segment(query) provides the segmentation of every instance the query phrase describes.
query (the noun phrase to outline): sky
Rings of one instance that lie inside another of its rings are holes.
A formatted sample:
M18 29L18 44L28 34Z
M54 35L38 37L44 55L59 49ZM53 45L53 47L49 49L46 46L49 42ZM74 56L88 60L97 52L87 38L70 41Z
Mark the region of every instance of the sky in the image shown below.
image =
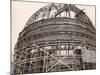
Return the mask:
M12 37L11 35L12 39L12 52L13 54L15 43L16 45L17 40L19 36L19 34L23 29L25 25L28 20L32 15L34 13L39 9L42 7L43 7L49 3L40 3L28 2L12 1ZM85 9L84 12L86 12L86 13L91 20L94 26L95 26L95 6L90 6L76 5L77 7L81 9Z

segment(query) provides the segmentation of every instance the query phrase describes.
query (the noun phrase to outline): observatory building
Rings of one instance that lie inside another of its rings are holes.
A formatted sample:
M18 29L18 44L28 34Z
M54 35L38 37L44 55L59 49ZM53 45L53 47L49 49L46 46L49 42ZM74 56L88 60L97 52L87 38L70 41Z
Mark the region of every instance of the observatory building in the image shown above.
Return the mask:
M52 72L65 71L69 71L84 70L95 69L96 67L96 30L91 21L84 11L80 9L74 5L68 4L58 4L52 3L41 8L37 11L30 17L23 30L19 33L19 37L14 49L14 69L13 71L14 75L19 74L30 74L35 73Z

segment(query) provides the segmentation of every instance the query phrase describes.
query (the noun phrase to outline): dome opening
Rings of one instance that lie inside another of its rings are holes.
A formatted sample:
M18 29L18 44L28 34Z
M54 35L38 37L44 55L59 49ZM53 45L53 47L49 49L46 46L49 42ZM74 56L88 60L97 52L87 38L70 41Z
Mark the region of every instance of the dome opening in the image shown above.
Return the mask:
M60 17L72 18L77 19L84 22L89 23L91 23L90 19L88 17L85 13L86 12L82 12L84 11L78 8L74 5L67 4L63 5L65 4L50 4L46 6L42 8L41 8L35 13L32 15L26 24L26 26L27 26L33 23L42 19L47 19L51 18Z

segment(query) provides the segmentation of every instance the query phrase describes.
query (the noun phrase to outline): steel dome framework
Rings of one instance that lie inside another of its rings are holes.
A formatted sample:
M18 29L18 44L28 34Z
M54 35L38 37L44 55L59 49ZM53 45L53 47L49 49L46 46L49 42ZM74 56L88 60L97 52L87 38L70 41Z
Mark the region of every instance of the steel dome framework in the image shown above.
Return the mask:
M51 3L53 4L48 4L48 5L42 8L40 8L37 12L32 15L26 24L25 27L22 32L20 32L18 40L15 47L14 66L14 74L22 74L33 73L50 72L65 71L80 70L95 69L96 65L95 58L96 48L95 39L96 41L95 33L95 29L90 19L89 18L83 10L81 10L74 5L68 4L59 4Z

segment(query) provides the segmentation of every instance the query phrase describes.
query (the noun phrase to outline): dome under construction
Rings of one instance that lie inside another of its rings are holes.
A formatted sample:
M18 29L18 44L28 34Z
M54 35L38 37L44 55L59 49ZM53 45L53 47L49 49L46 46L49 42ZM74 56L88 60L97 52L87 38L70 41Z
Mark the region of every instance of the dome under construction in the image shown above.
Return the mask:
M75 6L76 5L68 4L52 3L41 8L32 15L27 22L23 30L20 32L18 40L15 46L14 53L15 51L14 60L14 69L13 71L14 75L19 74L26 74L37 73L50 72L67 71L84 70L95 69L96 67L96 55L95 57L96 49L96 30L91 21L84 11Z

